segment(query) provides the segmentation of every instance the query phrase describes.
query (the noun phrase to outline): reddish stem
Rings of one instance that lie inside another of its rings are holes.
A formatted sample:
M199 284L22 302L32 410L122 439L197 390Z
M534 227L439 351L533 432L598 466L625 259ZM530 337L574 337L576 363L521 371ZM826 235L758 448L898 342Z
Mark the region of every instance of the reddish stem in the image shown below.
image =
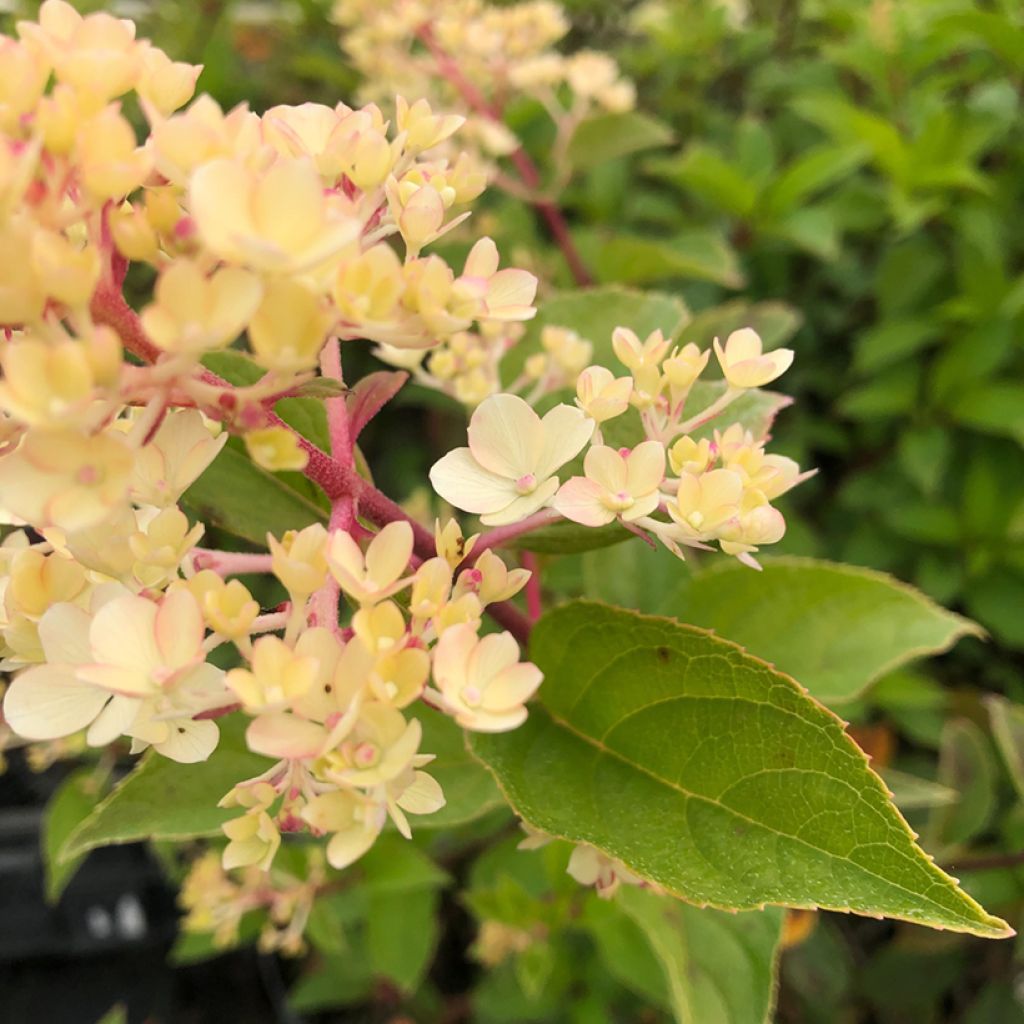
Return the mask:
M471 565L486 550L504 545L536 530L558 521L563 517L550 508L535 513L518 522L493 528L480 535L474 545L466 564Z
M532 622L536 622L542 615L542 599L539 560L534 552L524 551L521 556L522 564L531 574L526 584L525 590L528 615Z
M471 109L480 115L496 123L503 123L500 112L471 81L463 75L457 63L437 41L429 25L425 24L417 30L417 35L433 56L440 72L457 90ZM576 284L581 287L590 286L594 280L577 249L562 211L553 201L537 196L530 201L545 220L554 240L561 250ZM533 191L541 187L541 178L538 168L521 145L509 157L524 184Z

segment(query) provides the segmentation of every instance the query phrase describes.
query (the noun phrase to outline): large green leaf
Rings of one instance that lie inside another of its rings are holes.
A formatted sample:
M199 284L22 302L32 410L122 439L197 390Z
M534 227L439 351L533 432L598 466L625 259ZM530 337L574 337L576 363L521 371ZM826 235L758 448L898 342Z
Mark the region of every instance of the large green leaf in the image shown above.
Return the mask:
M672 141L673 135L668 127L648 115L635 111L631 112L602 114L583 121L574 132L569 148L569 157L575 167L585 169L632 153L666 145Z
M544 326L558 326L570 328L594 344L593 362L605 365L614 365L610 337L617 326L632 328L641 338L659 328L668 336L676 336L689 319L689 313L684 303L676 297L656 292L646 292L620 287L608 286L584 290L556 293L539 305L537 316L528 324L526 336L509 353L501 364L504 381L510 382L520 373L527 358L540 350L540 336Z
M492 769L513 808L536 829L571 840L587 842L626 863L634 871L689 902L742 911L770 904L845 910L993 937L1011 935L1008 925L984 911L915 845L913 833L888 798L887 790L833 714L810 699L795 681L735 645L694 627L583 601L566 604L543 617L534 629L529 652L546 677L526 724L508 734L474 735L471 748Z
M220 834L220 826L239 812L218 808L217 803L234 785L265 770L269 761L229 743L223 743L205 763L180 765L151 751L68 836L57 855L58 862L67 862L96 847L147 840L180 840Z
M915 658L945 650L963 635L982 635L982 630L970 621L942 609L920 593L886 575L871 570L801 558L767 558L762 573L753 572L736 562L723 562L684 580L659 610L684 622L712 629L795 677L816 698L833 704L852 699L876 679Z
M778 907L744 914L731 914L707 908L698 908L635 887L621 889L616 902L642 930L665 974L672 1010L678 1024L767 1024L772 1018L776 992L777 953L784 914Z
M255 544L265 545L268 531L278 537L288 529L301 529L315 522L326 522L327 516L323 509L291 487L278 476L264 470L252 463L244 453L229 442L208 469L185 493L183 501L204 523L216 526Z
M744 279L735 251L718 231L703 229L664 239L618 234L607 237L600 233L594 233L590 247L595 251L591 263L601 281L639 284L652 283L677 278L709 281L730 288L743 287Z

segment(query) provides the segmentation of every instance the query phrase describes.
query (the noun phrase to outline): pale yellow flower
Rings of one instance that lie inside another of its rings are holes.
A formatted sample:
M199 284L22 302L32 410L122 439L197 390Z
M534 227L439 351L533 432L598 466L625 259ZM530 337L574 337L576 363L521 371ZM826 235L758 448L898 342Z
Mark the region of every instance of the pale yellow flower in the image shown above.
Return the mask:
M433 695L461 726L474 731L497 732L514 729L527 719L527 710L523 705L541 684L544 674L532 663L519 661L519 648L510 633L490 634L480 639L471 624L450 626L441 636L434 651L433 672L437 690Z
M386 525L370 542L364 554L352 537L344 531L338 530L332 533L327 551L327 561L331 572L341 588L362 605L374 604L389 597L410 583L411 577L402 578L408 567L413 548L413 530L407 522L398 521Z
M594 527L607 524L619 517L628 522L648 515L657 509L661 499L659 488L665 474L665 449L659 441L645 441L630 451L595 445L587 453L584 464L585 477L573 477L562 486L554 498L553 507L565 517L580 524Z
M455 507L481 515L484 524L497 525L519 521L550 502L558 488L557 470L581 451L593 435L594 424L577 409L564 405L556 406L541 419L526 402L514 395L498 394L487 399L473 412L468 431L469 446L452 451L432 466L430 478L436 492Z
M749 327L730 333L723 348L716 337L714 344L714 349L728 384L735 388L755 388L769 383L783 374L793 362L794 352L790 349L778 349L764 354L761 337Z
M576 403L583 412L597 423L602 423L620 415L628 409L633 389L633 378L628 376L615 378L611 371L604 367L595 365L587 368L580 375L577 382L577 398Z

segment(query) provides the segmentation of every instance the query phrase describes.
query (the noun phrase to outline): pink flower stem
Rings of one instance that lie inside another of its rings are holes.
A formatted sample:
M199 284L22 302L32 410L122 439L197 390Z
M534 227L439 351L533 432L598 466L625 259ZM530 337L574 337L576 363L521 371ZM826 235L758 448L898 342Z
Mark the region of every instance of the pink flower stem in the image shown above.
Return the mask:
M525 590L528 614L531 621L536 622L541 616L543 611L542 604L541 581L539 560L534 552L524 551L521 555L522 566L528 570L531 574L526 584Z
M200 548L192 549L193 566L198 571L209 569L223 576L244 574L267 573L271 571L271 558L270 554L229 552Z
M417 35L433 56L442 76L447 79L473 111L495 123L503 123L500 112L462 72L457 63L437 41L428 23L417 29ZM561 250L576 284L581 287L593 284L593 278L578 252L563 214L559 207L550 200L536 196L530 201L546 222L553 238ZM533 192L541 187L541 177L537 167L521 145L509 157L524 184Z
M481 534L474 545L466 564L471 566L485 550L506 545L522 536L558 521L563 518L552 509L543 509L518 522L493 528Z

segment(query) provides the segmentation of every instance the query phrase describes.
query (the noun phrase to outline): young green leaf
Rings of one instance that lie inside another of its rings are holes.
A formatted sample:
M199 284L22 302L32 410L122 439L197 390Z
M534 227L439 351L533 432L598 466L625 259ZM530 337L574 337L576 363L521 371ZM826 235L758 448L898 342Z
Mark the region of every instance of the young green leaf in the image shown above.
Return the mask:
M777 986L778 950L784 912L777 908L742 914L730 914L708 908L696 908L642 889L624 887L615 898L619 906L639 926L662 967L668 986L670 1002L677 1024L767 1024L772 1020Z
M471 748L491 768L514 809L532 826L556 836L590 843L687 902L734 910L755 909L767 904L852 911L991 937L1013 934L1005 922L988 914L914 844L914 836L862 754L833 714L809 698L794 680L728 642L697 628L580 600L555 609L540 620L531 637L530 656L545 673L545 683L525 725L507 734L475 734Z
M630 112L602 114L583 121L573 134L569 148L569 158L574 167L586 169L617 158L637 152L667 145L673 140L673 134L668 127L648 115L634 111Z
M58 859L58 854L68 836L91 812L97 801L97 779L94 767L84 767L70 774L61 784L50 799L45 809L41 833L41 842L45 881L45 894L47 902L56 903L64 889L75 873L84 858L84 854L63 861Z
M993 737L1019 797L1024 800L1024 707L997 695L990 695L984 698L989 714Z
M761 574L727 561L684 580L659 610L682 621L708 628L740 644L796 678L816 698L833 704L851 700L878 678L913 659L943 651L965 635L984 635L973 622L940 608L922 594L884 574L866 569L803 558L766 558Z

